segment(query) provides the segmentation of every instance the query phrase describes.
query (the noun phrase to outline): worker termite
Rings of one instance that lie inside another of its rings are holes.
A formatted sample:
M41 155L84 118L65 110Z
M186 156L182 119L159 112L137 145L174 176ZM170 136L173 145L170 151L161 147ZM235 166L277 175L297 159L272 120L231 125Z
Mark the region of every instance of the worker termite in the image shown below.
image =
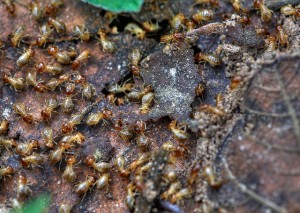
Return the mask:
M73 207L69 204L65 203L61 203L59 207L59 213L70 213Z
M127 82L131 80L132 79L129 79L124 82L123 81L120 85L117 83L112 83L107 85L106 88L109 93L117 94L122 93L126 94L126 93L131 91L134 86L134 84L133 83L129 83Z
M82 96L86 98L88 100L92 99L96 94L96 90L95 86L87 81L86 78L82 81L81 85L82 87Z
M175 15L170 22L170 25L173 31L178 32L184 25L186 18L183 13L179 13Z
M149 161L151 162L149 162L144 165L140 167L136 170L136 174L141 175L144 173L149 171L153 166L153 162Z
M63 51L61 52L59 51L57 46L49 46L47 49L48 53L56 58L57 61L62 64L70 64L71 60L71 59L67 51Z
M60 141L60 143L67 143L72 144L76 143L80 145L83 145L84 140L85 142L85 137L82 133L78 132L70 135L63 136Z
M225 112L221 109L219 109L210 105L206 104L203 105L199 107L199 110L202 111L209 113L214 114L218 116L224 116L225 114Z
M86 124L89 126L95 125L99 123L101 120L110 118L113 115L111 110L107 109L105 109L96 113L93 113L89 114L88 118L86 120Z
M163 151L164 150L168 152L172 152L170 153L176 157L182 156L184 154L185 150L183 147L174 145L171 141L166 141L168 142L163 143L161 147Z
M172 120L168 127L170 129L177 140L182 142L187 140L189 139L189 135L186 131L186 125L180 124L178 126L177 121L173 120L173 122Z
M76 161L76 160L75 156L69 156L66 161L66 167L62 176L63 179L69 182L73 182L76 177L76 175L74 171L73 166Z
M271 52L275 50L276 50L277 46L277 40L276 36L272 35L268 35L266 41L266 45L267 47L266 52Z
M100 37L100 42L102 46L103 51L105 52L112 53L116 50L116 46L114 42L113 42L108 39L106 34L104 30L100 29L98 30L98 34Z
M51 119L52 113L59 105L58 100L55 98L50 98L46 100L46 108L41 111L41 116L43 120L48 121Z
M48 22L49 26L50 26L54 27L57 32L57 33L61 34L65 34L66 32L66 28L65 24L61 21L54 19L50 17L48 20Z
M20 25L22 26L17 27L13 33L11 35L11 42L13 47L17 47L20 43L21 40L25 33L26 27L25 25Z
M145 36L146 32L140 27L136 24L134 23L130 23L125 26L124 31L127 31L131 33L131 35L135 35L138 38L142 40L146 37Z
M38 148L39 146L39 145L38 141L32 139L27 142L23 143L17 143L16 149L15 149L17 154L24 155L29 155L33 150Z
M46 88L42 83L37 81L36 76L36 71L28 71L26 74L26 83L29 85L33 86L35 91L36 91L40 93L44 93L46 90Z
M49 149L53 149L54 147L53 131L51 127L47 126L42 130L41 134L43 138L45 146L46 147Z
M73 34L76 38L81 40L82 41L86 41L90 40L90 33L87 28L83 25L75 25L73 28L72 33L73 31Z
M71 213L72 207L70 204L66 203L61 203L59 206L59 211L57 212L62 213Z
M176 193L177 190L181 187L181 183L178 181L174 181L176 182L172 182L169 187L161 196L162 199L166 199L167 200Z
M81 195L87 194L86 193L91 186L95 183L96 179L92 176L87 176L86 180L82 182L81 182L75 186L74 190L76 194Z
M63 112L68 113L70 113L73 109L75 105L73 102L72 96L74 95L74 90L73 91L69 90L67 90L68 88L68 86L74 85L74 89L75 89L75 84L73 83L67 83L66 86L66 94L67 92L65 99L64 97L62 104L61 102L61 107L63 111Z
M4 74L3 77L3 82L11 85L16 91L24 89L25 85L25 82L23 78L20 78L12 77L6 74Z
M184 188L182 189L172 196L171 201L171 203L176 203L181 201L182 199L190 197L192 194L192 190L189 188Z
M62 124L61 128L61 132L64 134L70 133L73 132L74 129L76 125L80 124L84 117L93 107L93 105L89 105L86 107L80 112L76 114L72 114L70 120L67 122Z
M127 206L129 210L133 210L134 209L135 197L134 199L135 191L136 188L133 182L130 182L127 186L127 195L125 199L126 206Z
M90 54L88 50L86 50L81 53L79 55L73 62L72 65L72 69L74 70L78 68L83 61L87 60L87 58L88 58Z
M188 32L194 30L196 28L196 24L193 20L189 19L188 18L185 22L185 27L186 25L187 29Z
M125 142L129 142L133 137L134 136L133 131L133 130L130 126L126 124L127 125L123 125L120 129L117 129L118 133L118 134Z
M0 180L5 176L9 176L14 173L14 171L12 167L8 166L0 168Z
M130 173L129 171L125 169L125 160L123 156L118 156L115 161L115 164L119 174L120 174L121 177L127 177L131 174Z
M104 162L97 162L97 164L93 156L87 156L85 160L86 165L88 165L88 166L93 168L97 171L101 173L107 172L110 171L111 167L110 163Z
M39 154L34 153L32 154L31 155L22 157L21 160L22 166L26 168L30 166L35 167L33 166L37 166L43 163L45 159L45 157L44 156Z
M141 101L143 96L148 93L153 91L152 87L153 86L149 85L145 87L142 87L144 88L140 91L136 91L134 90L130 92L125 94L128 99L133 102L139 102Z
M24 175L26 174L21 174L18 176L17 183L17 198L21 200L24 198L28 197L32 192L28 185L26 176Z
M143 151L146 151L148 148L150 144L150 140L149 137L145 136L142 132L142 134L139 134L136 139L136 143L138 148Z
M288 35L285 33L283 28L281 27L283 26L277 25L276 28L276 34L278 39L281 46L289 46L289 44Z
M2 3L6 6L6 10L12 15L13 15L15 11L15 7L14 2L13 0L2 0Z
M272 19L272 10L268 9L264 4L264 0L254 0L253 2L254 8L260 10L261 16L261 20L264 22L270 22Z
M185 36L183 35L185 34L179 33L173 33L165 35L164 35L160 37L160 42L163 43L175 42L174 41L180 42L184 41Z
M60 66L56 65L47 65L42 62L39 63L35 65L35 70L36 68L37 72L42 73L46 72L51 74L54 75L58 75L62 73L63 71L63 70Z
M32 49L30 48L28 49L18 58L17 63L16 61L18 67L22 67L27 64L28 64L31 58L33 58L34 54L35 56L35 51Z
M199 174L200 170L200 165L198 164L194 164L196 165L193 165L187 177L187 182L189 186L190 184L190 186L194 184Z
M0 147L3 146L7 149L12 149L10 148L16 147L17 144L14 139L7 139L2 136L0 136Z
M240 12L245 13L247 12L246 8L244 8L240 0L231 0L231 3L235 12L240 13Z
M108 187L110 179L110 175L109 173L105 173L103 174L99 177L95 183L96 184L96 188L100 190Z
M201 97L203 98L205 90L205 88L204 84L200 83L199 83L195 89L195 92L196 96Z
M292 15L293 16L297 18L300 18L300 8L296 8L294 7L290 4L286 5L282 7L281 6L280 13L285 15L288 16Z
M146 32L152 32L152 33L157 31L160 30L160 27L158 23L156 23L158 22L154 23L151 21L144 21L142 24L143 27Z
M150 155L149 153L143 153L138 159L132 162L131 163L129 167L130 169L130 171L134 171L141 165L149 161L151 156Z
M6 119L4 119L0 121L0 135L5 134L6 134L9 128L9 121Z
M168 183L172 183L172 182L176 181L177 177L176 173L174 171L170 171L168 172L163 174L163 177L162 177L164 181Z
M64 142L58 144L60 145L54 150L50 151L49 158L50 162L53 164L55 164L59 162L60 161L61 161L63 153L68 149L71 148L71 144Z
M204 61L209 63L212 67L219 66L220 66L222 62L220 58L217 55L208 53L207 54L203 53L199 53L195 55L195 60L198 62Z
M53 29L50 28L48 24L44 24L40 29L40 36L37 38L36 43L39 47L40 47L46 44L47 42L48 37L49 37L53 30Z
M22 117L23 121L29 124L32 124L34 120L31 114L28 113L24 104L25 103L15 103L13 107L14 107L14 109L15 113L20 115Z
M217 108L222 110L223 108L223 97L221 93L219 93L215 96L216 108Z
M207 181L209 185L215 188L220 188L222 185L223 184L221 180L217 178L214 170L211 166L205 166L203 171L202 175Z
M50 79L49 81L45 83L45 88L46 86L47 90L52 91L54 91L57 87L70 79L70 75L68 74L64 74L60 75L58 79L54 78Z
M192 18L195 22L200 23L204 21L211 21L214 17L214 12L211 10L207 9L204 9L197 11L197 13L193 15L192 14Z
M241 83L242 81L242 77L240 76L234 76L231 80L231 82L229 88L232 90L236 89Z
M36 21L42 20L41 19L43 15L43 12L37 0L32 0L29 5L29 8L31 12L31 17Z
M219 0L195 0L195 1L194 5L199 4L208 4L212 6L213 7L217 7L215 8L219 7Z
M130 65L131 73L132 71L133 75L138 76L140 75L140 70L139 63L141 59L141 53L139 49L137 48L135 48L129 53L128 58L131 64Z
M153 92L148 92L150 93L146 93L142 98L141 103L142 101L142 107L141 105L140 112L141 114L145 114L149 112L154 102L154 96L155 96Z
M50 3L46 5L45 10L45 14L50 15L55 15L56 11L57 12L59 8L60 7L64 5L64 1L62 0L51 0L51 2Z

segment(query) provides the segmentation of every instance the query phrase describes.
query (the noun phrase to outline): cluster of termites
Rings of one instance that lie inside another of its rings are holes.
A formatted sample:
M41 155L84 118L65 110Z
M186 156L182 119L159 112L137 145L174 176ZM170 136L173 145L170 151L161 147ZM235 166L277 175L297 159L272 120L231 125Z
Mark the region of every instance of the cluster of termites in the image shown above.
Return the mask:
M91 55L89 50L83 49L79 50L71 46L64 49L55 44L61 41L73 41L88 42L93 39L97 39L102 51L113 55L118 48L109 35L117 29L109 31L101 26L93 35L85 24L75 25L72 29L68 29L65 23L54 17L64 5L63 0L52 0L47 4L43 5L37 0L32 0L28 6L31 18L40 24L39 36L32 39L27 38L28 32L25 24L15 27L8 37L8 42L0 42L0 49L6 45L16 48L26 47L16 61L16 65L24 74L21 78L5 72L2 77L3 82L17 92L27 89L36 91L40 96L46 93L55 94L50 98L46 98L44 106L40 108L39 117L33 116L25 103L17 102L13 104L13 110L26 124L31 125L41 122L45 124L41 131L42 141L31 139L24 141L8 137L9 122L3 119L0 124L0 146L6 150L11 150L17 155L20 165L25 169L40 167L47 161L54 165L64 162L61 174L63 181L74 183L74 193L83 198L93 187L99 190L107 191L111 182L112 172L116 171L120 177L130 180L127 186L127 195L124 201L130 210L134 209L136 196L141 194L145 188L145 180L155 161L156 157L151 146L151 141L147 133L146 121L140 120L133 124L128 124L124 120L115 118L111 109L106 108L91 112L102 99L95 86L88 81L87 77L79 72L80 68L85 67ZM191 197L195 191L195 183L198 178L202 178L212 187L216 189L222 187L222 180L218 178L215 169L212 165L203 165L199 162L193 164L184 177L180 176L172 169L172 165L180 158L184 158L188 152L187 145L190 135L185 124L172 120L168 127L175 141L165 141L159 148L166 153L168 169L162 174L163 180L161 184L164 190L159 192L159 199L166 201L170 204L181 204L183 199ZM120 81L106 84L105 89L105 98L113 105L119 106L131 103L140 103L139 114L148 114L155 103L155 89L150 85L144 85L138 89L135 88L135 78L142 79L140 63L144 53L138 48L134 48L129 51L128 57L129 63L128 68L132 77ZM92 153L79 159L75 152L83 146L86 140L84 133L77 131L77 126L81 124L91 127L109 121L113 123L113 127L119 137L126 143L134 143L138 151L138 156L133 160L129 161L126 156L126 152L117 154L112 160L108 161L103 160ZM179 47L182 42L192 44L196 41L185 35L214 20L219 6L219 0L196 0L191 8L193 12L188 18L182 13L175 14L169 24L171 33L161 36L160 41L165 44L163 51L167 55L171 45ZM10 166L1 166L0 171L0 179L8 178L16 172L16 197L10 200L10 205L15 209L20 209L25 201L33 192L25 172L20 172ZM159 23L150 20L139 23L128 23L123 30L142 40L146 38L148 34L156 33L162 29ZM289 38L281 25L277 25L274 31L269 34L264 34L267 42L267 50L272 51L279 47L289 47ZM195 113L202 112L220 117L226 114L223 105L223 97L220 92L215 98L215 106L205 104L198 107ZM205 63L214 68L222 65L222 61L216 52L201 52L195 54L195 63ZM263 0L253 0L253 9L258 10L262 22L271 22L275 14L265 5ZM244 25L250 24L249 10L238 0L231 0L233 10L240 15L240 23ZM51 127L51 123L60 107L63 113L68 114L69 119L63 121L57 133ZM280 10L281 14L296 19L300 17L300 9L296 8L291 5L285 5ZM76 164L82 164L91 171L84 180L78 180ZM10 15L16 14L16 2L9 0L2 1ZM236 90L243 82L242 77L236 76L231 78L230 91ZM39 48L45 51L51 60L47 61L39 61L35 54ZM205 83L199 83L195 90L196 97L204 98L205 90ZM59 212L70 212L74 206L64 200L59 207ZM84 99L88 104L82 110L74 111L77 99ZM118 16L106 11L105 16L108 25ZM41 78L45 75L51 76L47 81ZM62 99L55 95L58 90L62 95ZM68 30L72 30L71 36L67 34Z

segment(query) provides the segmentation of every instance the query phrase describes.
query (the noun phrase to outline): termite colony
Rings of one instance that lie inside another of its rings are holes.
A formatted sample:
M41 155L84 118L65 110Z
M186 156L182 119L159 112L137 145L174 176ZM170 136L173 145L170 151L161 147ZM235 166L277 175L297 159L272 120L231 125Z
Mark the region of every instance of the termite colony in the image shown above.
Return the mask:
M0 41L0 52L9 47L24 50L15 62L17 69L22 70L22 76L14 76L11 70L2 74L3 83L11 88L18 95L24 90L34 90L39 97L49 93L52 97L47 96L44 106L39 107L39 117L28 108L26 102L19 102L13 103L13 109L23 122L32 126L42 123L44 127L40 129L41 140L30 139L23 141L8 136L9 126L10 121L3 119L0 124L0 145L3 151L10 151L17 155L20 167L14 168L1 161L0 179L14 178L17 185L16 190L16 197L10 200L10 205L17 210L34 193L25 173L43 166L46 162L56 166L62 164L61 179L65 182L71 182L74 186L72 192L78 196L79 200L92 190L108 191L115 173L128 182L126 190L128 195L123 200L130 211L134 211L137 195L142 194L146 191L147 174L155 167L157 151L152 146L153 141L147 135L147 122L140 120L133 124L129 124L114 115L112 108L132 103L139 103L138 114L143 115L148 114L155 103L155 89L150 85L143 85L138 91L135 86L136 79L142 80L140 62L146 55L138 48L132 48L128 54L130 78L125 78L118 82L109 83L101 90L105 90L105 97L97 92L97 87L88 81L87 77L80 73L80 69L88 67L89 57L93 57L88 49L78 49L71 47L63 49L56 43L68 41L89 42L93 40L98 40L102 51L112 55L117 51L117 46L110 36L116 29L107 30L102 26L96 29L90 29L83 24L74 25L72 29L59 19L54 16L66 7L63 0L52 0L46 4L33 0L28 5L31 19L40 26L39 36L32 39L27 39L29 31L25 25L16 26L8 37L8 41ZM217 174L213 165L203 165L199 162L194 162L190 168L184 171L184 176L171 169L178 159L185 158L189 151L188 142L191 136L186 125L173 120L167 125L174 141L166 140L158 148L166 155L167 169L161 173L162 187L157 198L166 202L170 206L181 205L185 198L191 197L195 192L195 184L198 178L204 179L210 187L217 189L222 186L222 180ZM188 17L181 13L175 14L169 24L171 33L161 36L160 42L165 44L163 50L166 54L172 45L180 48L180 43L185 42L193 45L196 41L185 35L201 26L214 21L219 7L219 0L196 0L192 8L198 10ZM88 139L83 132L78 131L77 126L82 125L90 129L100 124L110 125L116 136L123 140L125 144L133 144L138 151L138 156L129 161L126 155L126 151L118 153L108 161L103 161L96 153L91 153L79 158L77 153L85 144ZM162 26L150 20L139 23L128 23L123 29L142 41L147 35L159 31ZM289 46L289 39L281 25L277 25L271 34L265 35L269 51ZM216 94L216 106L205 104L199 106L197 110L204 113L222 118L226 113L223 107L223 94ZM202 63L213 68L221 66L222 61L217 52L197 52L195 56L195 63ZM263 0L254 0L253 7L260 12L262 22L270 22L274 17L273 12L265 6ZM232 7L235 13L241 14L240 23L250 25L249 8L244 7L241 2L232 0ZM300 10L290 5L286 5L280 9L281 14L292 17L296 19L300 17ZM69 120L62 120L58 133L51 126L59 111L68 115ZM18 2L3 0L3 4L10 15L16 15L18 7ZM63 200L59 207L59 212L70 212L75 204ZM230 90L235 90L242 84L243 80L240 76L236 76L231 79ZM204 100L205 90L205 84L200 83L195 89L195 95ZM85 179L78 180L79 165L84 167L88 172ZM44 51L50 61L39 61L36 53L40 50ZM78 100L88 103L81 110L75 111ZM117 15L107 12L105 16L109 24ZM105 107L95 110L104 100L111 104L111 108ZM48 75L47 81L41 78Z

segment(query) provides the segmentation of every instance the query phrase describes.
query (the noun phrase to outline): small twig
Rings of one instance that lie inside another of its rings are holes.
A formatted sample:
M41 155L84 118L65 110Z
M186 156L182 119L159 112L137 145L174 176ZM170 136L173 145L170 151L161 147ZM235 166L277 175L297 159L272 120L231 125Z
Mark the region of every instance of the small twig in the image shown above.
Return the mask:
M250 134L246 133L246 136L253 142L264 146L270 149L272 149L282 151L293 153L294 153L298 154L300 151L300 149L293 147L287 146L283 146L270 144L270 143L263 140L257 140L252 136Z
M274 10L281 8L281 7L286 5L289 4L294 5L294 6L298 4L300 4L300 0L265 0L265 4L268 8L272 9L276 9Z
M283 213L287 213L287 210L284 208L279 206L273 202L264 198L253 191L247 188L247 186L239 182L235 176L233 174L229 168L229 167L225 158L222 158L223 164L224 162L225 169L227 173L230 180L234 182L241 191L246 194L250 197L263 205L267 206L277 212Z
M247 107L244 108L249 112L253 114L264 116L274 117L276 118L280 118L289 117L289 113L284 113L278 114L280 113L274 113L262 112L251 109Z
M279 86L281 89L281 94L283 98L285 103L286 103L288 110L288 114L290 115L292 122L294 130L295 135L297 139L299 145L300 147L300 124L297 115L297 113L293 106L289 95L286 90L284 86L284 84L278 72L279 71L275 72L275 78L277 79Z
M224 33L225 25L224 23L218 22L214 22L216 23L211 23L200 27L196 29L190 31L186 33L186 36L203 35L220 34Z

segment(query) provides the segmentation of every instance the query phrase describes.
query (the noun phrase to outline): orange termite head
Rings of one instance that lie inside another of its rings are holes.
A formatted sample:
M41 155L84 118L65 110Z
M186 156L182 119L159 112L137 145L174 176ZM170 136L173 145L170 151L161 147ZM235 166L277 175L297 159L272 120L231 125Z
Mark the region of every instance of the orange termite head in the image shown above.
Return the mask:
M117 130L121 130L123 126L123 122L122 119L118 119L114 125L114 128Z
M72 66L71 66L73 70L76 70L80 65L80 61L79 60L75 60L72 64Z
M67 164L70 165L75 163L76 161L76 160L75 156L69 156L66 161Z
M3 82L5 83L9 83L9 75L5 74L3 74Z
M74 127L75 126L70 123L65 123L64 124L63 123L61 127L61 131L64 135L65 134L72 132L74 128Z
M46 69L46 65L42 62L39 62L39 63L35 65L35 70L36 68L37 72L42 72Z
M27 114L22 117L23 121L29 124L32 124L34 120L33 119L32 115L28 114Z
M295 17L300 18L300 8L297 8L294 14Z
M58 47L56 46L50 46L47 48L47 52L51 55L55 55L58 51Z
M44 93L46 91L46 87L40 82L36 84L34 88L35 90L36 91L42 93Z
M142 120L138 120L134 126L134 131L137 133L141 133L145 131L146 129L146 122Z
M106 119L107 119L113 116L113 115L112 111L108 109L104 109L102 112L103 114L103 118Z
M251 24L251 20L249 16L245 15L242 15L241 19L238 21L242 24L248 25Z
M85 160L86 165L90 166L94 164L95 162L95 161L94 157L90 156L87 156Z
M253 3L254 8L256 9L260 9L261 5L263 4L263 0L254 0Z

